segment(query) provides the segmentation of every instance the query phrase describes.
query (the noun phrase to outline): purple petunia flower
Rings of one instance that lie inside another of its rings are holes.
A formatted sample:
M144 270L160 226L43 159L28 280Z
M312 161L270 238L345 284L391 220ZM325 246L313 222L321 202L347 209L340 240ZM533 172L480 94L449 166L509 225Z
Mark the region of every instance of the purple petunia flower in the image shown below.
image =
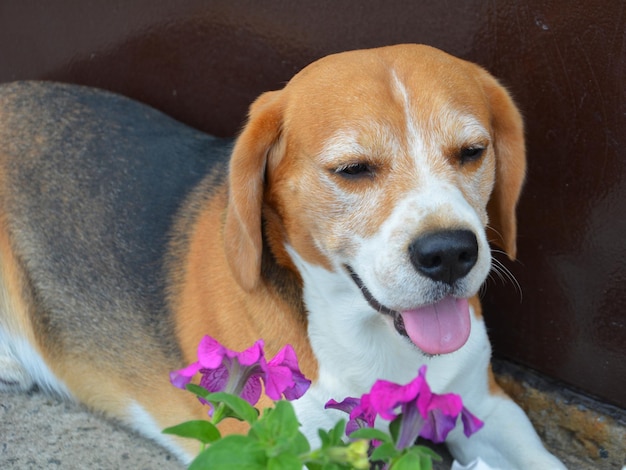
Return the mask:
M432 392L426 380L426 366L423 366L414 380L405 385L400 385L389 381L379 380L373 386L369 394L362 395L361 399L349 398L340 403L331 400L326 407L339 409L350 414L350 421L346 430L348 435L359 427L372 426L377 415L386 420L392 420L400 416L400 429L396 446L400 449L413 445L419 435L436 443L443 442L449 433L456 425L460 414L465 434L468 438L483 426L483 423L464 407L460 396L451 393L445 394L436 394Z
M259 400L262 389L261 381L265 386L265 392L272 400L278 400L283 396L289 400L294 400L302 396L310 386L310 382L299 370L296 354L292 347L288 345L281 349L276 356L269 361L265 359L262 340L258 340L253 346L241 352L235 352L225 347L212 337L205 336L201 341L198 347L198 361L184 368L170 373L170 380L172 384L180 388L184 388L198 372L202 374L199 385L211 392L224 391L238 395L253 405Z
M346 435L349 435L358 429L366 427L373 427L377 413L371 408L369 401L369 394L364 394L359 401L359 399L349 397L339 403L332 399L326 403L325 408L336 409L348 413L350 418L346 426Z
M281 394L288 400L295 400L301 397L308 389L311 383L301 372L298 365L296 353L290 345L286 345L267 363L263 357L259 364L264 372L263 378L265 385L265 393L274 400L280 400Z
M370 402L378 414L386 419L394 419L399 414L395 411L399 408L402 415L402 420L398 442L398 447L402 448L412 445L419 435L436 443L444 442L449 432L456 426L459 415L461 415L465 435L468 437L480 429L484 424L464 407L460 396L452 393L436 394L432 392L426 380L426 366L422 366L419 371L418 377L408 384L403 386L385 381L379 381L372 386Z

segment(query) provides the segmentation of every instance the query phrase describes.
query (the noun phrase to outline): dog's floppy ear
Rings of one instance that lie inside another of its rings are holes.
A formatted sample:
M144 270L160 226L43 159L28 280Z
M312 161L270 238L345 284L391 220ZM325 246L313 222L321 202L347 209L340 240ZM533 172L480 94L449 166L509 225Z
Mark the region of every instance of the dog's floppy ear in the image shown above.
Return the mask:
M251 106L247 124L236 141L230 161L229 176L229 191L224 230L225 251L230 268L237 282L247 291L254 289L260 277L262 249L261 216L263 200L265 172L268 154L279 137L282 123L282 108L279 91L263 93Z
M494 147L496 162L496 174L495 184L487 208L489 219L488 232L489 240L505 250L510 259L515 259L517 249L516 240L517 232L516 209L526 171L526 161L523 122L521 115L513 101L505 89L490 75L482 70L484 88L488 97L491 109L492 129L495 136Z

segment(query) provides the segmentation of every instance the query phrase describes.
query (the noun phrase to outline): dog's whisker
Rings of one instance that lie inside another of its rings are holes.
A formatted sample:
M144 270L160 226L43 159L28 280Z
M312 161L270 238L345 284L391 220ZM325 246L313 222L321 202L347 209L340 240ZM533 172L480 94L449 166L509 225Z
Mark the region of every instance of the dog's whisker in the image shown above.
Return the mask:
M503 262L492 256L491 270L489 274L488 278L494 279L494 273L502 283L505 284L509 282L514 286L520 297L520 303L523 299L523 292L521 286L519 282L510 270L505 266ZM494 252L498 252L498 250L493 250Z
M492 231L496 234L502 239L503 239L502 233L499 231L494 227L488 224L486 227L487 228ZM492 249L492 253L493 252L505 253L503 251L495 249ZM494 243L495 241L496 240L488 239L489 243Z
M478 292L478 296L481 300L483 298L486 292L486 283L484 282L479 288Z

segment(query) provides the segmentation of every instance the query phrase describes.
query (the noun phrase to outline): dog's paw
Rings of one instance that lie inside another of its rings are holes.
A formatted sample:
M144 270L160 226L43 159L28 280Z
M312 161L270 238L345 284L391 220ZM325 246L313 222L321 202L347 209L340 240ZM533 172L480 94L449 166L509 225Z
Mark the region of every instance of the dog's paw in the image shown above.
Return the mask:
M14 392L27 391L33 387L34 383L31 377L21 364L11 356L3 355L0 358L0 391L7 391Z

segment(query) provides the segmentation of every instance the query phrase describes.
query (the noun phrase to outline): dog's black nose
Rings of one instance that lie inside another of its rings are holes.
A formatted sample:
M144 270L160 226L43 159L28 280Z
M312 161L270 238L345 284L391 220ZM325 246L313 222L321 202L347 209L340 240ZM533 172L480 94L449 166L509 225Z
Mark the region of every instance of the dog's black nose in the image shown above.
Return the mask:
M414 240L409 246L409 254L411 262L418 271L433 280L451 284L466 275L476 263L478 255L478 244L475 234L468 230L448 230L428 233Z

